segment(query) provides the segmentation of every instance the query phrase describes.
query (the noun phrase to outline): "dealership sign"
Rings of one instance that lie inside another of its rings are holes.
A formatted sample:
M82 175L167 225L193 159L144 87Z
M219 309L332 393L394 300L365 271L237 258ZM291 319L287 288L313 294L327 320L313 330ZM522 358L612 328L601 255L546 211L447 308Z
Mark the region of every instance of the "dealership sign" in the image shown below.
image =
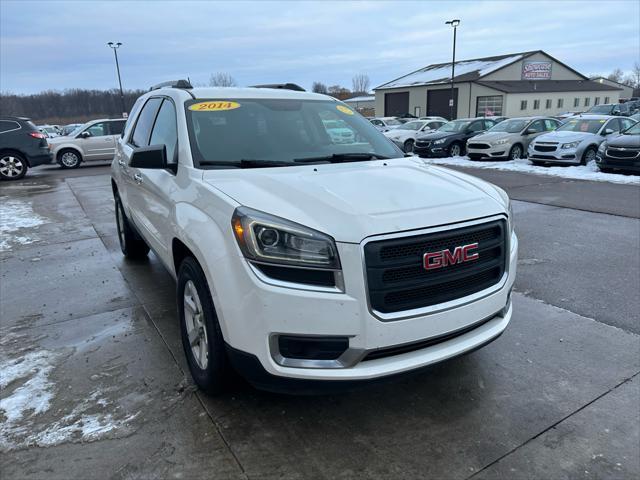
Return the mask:
M551 79L552 63L547 61L533 61L529 62L523 62L522 75L522 80L547 80Z

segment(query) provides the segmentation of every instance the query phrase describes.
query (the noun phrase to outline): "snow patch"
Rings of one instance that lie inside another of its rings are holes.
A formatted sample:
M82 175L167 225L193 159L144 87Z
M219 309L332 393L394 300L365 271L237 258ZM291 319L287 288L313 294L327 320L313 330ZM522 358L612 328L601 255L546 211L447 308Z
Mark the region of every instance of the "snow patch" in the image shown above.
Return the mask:
M5 197L0 197L0 251L10 250L12 245L21 244L29 244L38 240L38 237L34 235L25 235L24 230L33 228L48 222L47 220L34 212L31 204L22 200Z
M583 180L640 185L640 177L638 176L601 172L594 161L586 165L574 166L557 166L545 167L532 165L528 160L523 159L508 161L472 161L465 157L451 157L449 158L436 158L432 159L420 158L423 163L450 166L455 166L506 171L512 171L566 178L566 179Z

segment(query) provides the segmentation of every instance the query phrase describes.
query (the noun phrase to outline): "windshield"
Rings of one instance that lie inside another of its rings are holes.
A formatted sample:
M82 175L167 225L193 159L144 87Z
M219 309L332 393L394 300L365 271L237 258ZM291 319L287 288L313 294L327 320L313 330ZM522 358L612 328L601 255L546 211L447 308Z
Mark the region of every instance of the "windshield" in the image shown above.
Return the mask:
M557 128L557 131L568 131L589 133L596 134L604 124L607 121L604 119L579 119L572 118L562 125Z
M406 123L396 128L396 130L409 130L416 131L420 129L425 123L426 122L416 121L413 121Z
M357 154L359 158L366 160L375 156L391 158L402 157L402 152L396 147L366 119L349 108L333 101L317 100L271 99L206 100L199 99L186 102L185 108L192 151L197 164L206 168L207 164L220 168L235 166L244 160L243 165L258 166L261 161L266 165L277 162L294 165L296 160Z
M636 135L640 134L640 123L636 123L636 124L630 127L626 130L623 133L623 134L628 135Z
M523 130L528 121L524 120L513 119L509 120L506 120L499 123L490 128L487 132L496 132L517 133Z
M68 136L74 136L80 133L83 128L85 124L81 124L76 127L69 133L68 132Z
M398 125L402 125L403 123L396 119L389 119L385 120L386 125L396 126Z
M612 111L612 107L611 105L603 104L604 105L593 106L589 111L589 113L600 114L608 114Z
M447 123L440 127L437 131L444 132L460 132L465 130L469 126L471 122L469 121L458 120L454 120Z

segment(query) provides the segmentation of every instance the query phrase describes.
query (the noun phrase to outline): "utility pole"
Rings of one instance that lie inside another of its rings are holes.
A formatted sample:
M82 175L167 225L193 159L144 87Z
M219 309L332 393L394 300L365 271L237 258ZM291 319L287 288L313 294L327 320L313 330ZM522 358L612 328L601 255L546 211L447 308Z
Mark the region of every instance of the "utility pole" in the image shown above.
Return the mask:
M454 120L454 107L457 111L457 105L454 106L455 103L454 98L454 87L455 65L456 37L457 26L461 23L459 19L455 19L450 21L444 22L448 25L451 25L453 28L453 52L451 70L451 88L449 104L450 108L450 120Z
M122 44L121 42L113 43L115 42L108 42L108 46L113 49L114 53L118 79L120 92L121 106L122 117L127 113L125 108L125 104L123 91L118 61L117 50Z

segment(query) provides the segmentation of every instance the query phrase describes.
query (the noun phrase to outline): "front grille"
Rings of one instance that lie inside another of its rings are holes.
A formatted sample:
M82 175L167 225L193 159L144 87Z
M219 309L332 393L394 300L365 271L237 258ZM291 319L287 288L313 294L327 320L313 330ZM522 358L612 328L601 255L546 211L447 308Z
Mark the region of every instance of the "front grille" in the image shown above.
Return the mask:
M425 307L451 301L481 291L498 283L504 274L506 259L506 224L502 219L492 222L435 233L369 242L364 249L370 303L374 310L384 313L389 313ZM423 255L428 252L436 252L448 249L453 252L456 247L467 245L477 242L479 258L474 261L454 264L438 269L426 271L423 267Z
M640 156L640 150L632 150L626 149L622 150L618 148L609 147L606 152L607 156L615 158L628 159L632 159L636 158Z
M469 143L468 146L468 148L475 149L488 149L491 147L487 144L477 143Z
M429 147L431 143L430 141L422 141L418 140L414 143L416 147L425 148Z
M556 150L557 149L557 145L543 145L537 144L534 146L534 150L542 152L551 152Z

